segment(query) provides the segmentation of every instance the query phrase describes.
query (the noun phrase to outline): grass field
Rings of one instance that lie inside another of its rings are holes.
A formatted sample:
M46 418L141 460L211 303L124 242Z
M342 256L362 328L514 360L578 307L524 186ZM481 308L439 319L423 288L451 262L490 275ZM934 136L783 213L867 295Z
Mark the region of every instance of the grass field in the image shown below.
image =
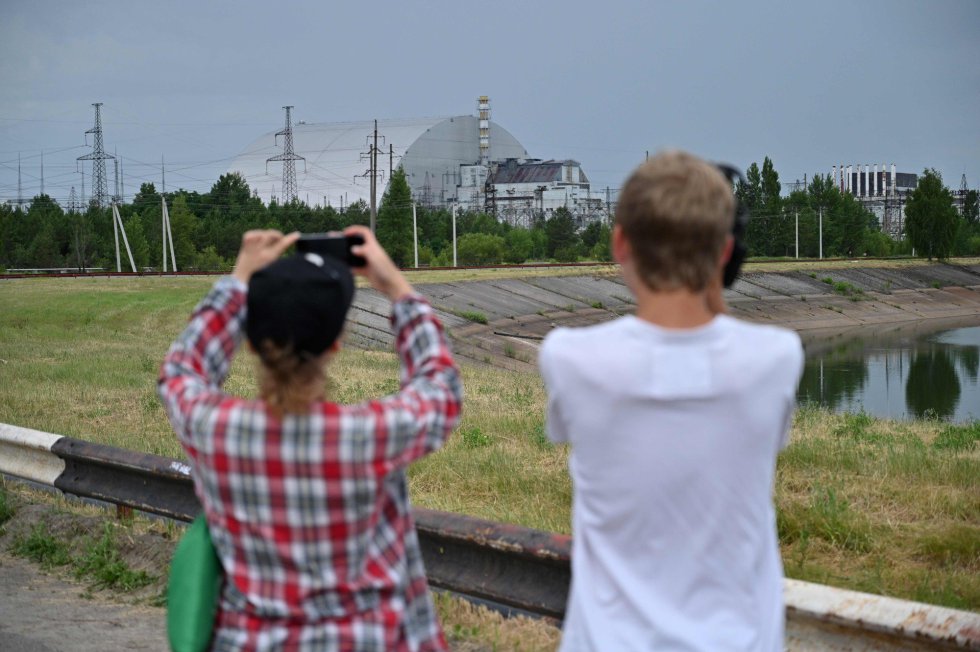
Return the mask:
M959 427L931 421L907 423L881 421L862 415L837 415L805 408L797 416L790 444L779 460L776 491L779 531L786 573L790 577L972 610L980 610L980 422ZM29 280L0 282L0 421L167 456L181 456L155 395L156 373L164 352L214 278L182 278ZM543 432L544 392L538 375L464 366L465 404L463 421L444 450L416 464L409 473L414 504L565 533L569 532L571 487L566 470L567 450L547 444ZM396 359L390 353L344 350L330 373L330 393L337 401L351 401L396 389ZM243 355L235 363L226 388L234 394L255 394L250 359ZM460 608L442 606L451 628L477 627Z

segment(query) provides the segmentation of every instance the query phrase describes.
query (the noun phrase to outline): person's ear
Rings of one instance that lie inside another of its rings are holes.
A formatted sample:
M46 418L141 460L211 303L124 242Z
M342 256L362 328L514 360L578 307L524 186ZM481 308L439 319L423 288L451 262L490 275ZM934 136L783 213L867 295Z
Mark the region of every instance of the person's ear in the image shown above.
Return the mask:
M728 234L724 243L719 260L719 268L724 269L731 257L734 250L734 238L732 234Z
M613 226L612 237L612 252L614 260L622 266L632 258L632 252L630 244L623 231L621 226L617 224Z

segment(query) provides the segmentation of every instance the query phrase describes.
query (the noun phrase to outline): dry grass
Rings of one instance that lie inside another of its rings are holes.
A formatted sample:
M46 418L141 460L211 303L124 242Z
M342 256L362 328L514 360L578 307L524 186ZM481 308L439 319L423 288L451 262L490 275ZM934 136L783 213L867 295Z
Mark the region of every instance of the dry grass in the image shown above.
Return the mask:
M472 281L508 279L514 279L592 275L609 275L618 274L618 266L613 264L595 264L597 265L558 267L507 267L480 269L438 270L413 269L405 270L408 280L412 283L420 284L427 283L450 283Z
M602 276L618 275L619 271L618 265L611 264L593 266L538 268L507 267L484 269L440 270L406 270L409 280L413 283L442 283L520 278L591 275ZM744 267L744 272L778 272L870 268L886 268L895 269L933 265L938 262L921 259L869 259L830 260L808 259L795 260L787 258L761 261L751 260L747 261ZM947 261L956 265L980 265L980 258L973 258L955 258Z
M556 649L560 640L560 629L549 622L518 617L506 618L500 614L443 593L435 594L435 604L451 648L455 652L489 652L504 651L527 652L551 652Z
M900 259L857 259L838 260L801 259L798 263L795 259L783 259L760 261L749 260L744 267L744 271L748 273L757 272L779 272L868 268L883 269L881 268L897 269L935 265L939 262L916 258ZM954 258L947 262L957 265L975 265L980 264L980 258Z

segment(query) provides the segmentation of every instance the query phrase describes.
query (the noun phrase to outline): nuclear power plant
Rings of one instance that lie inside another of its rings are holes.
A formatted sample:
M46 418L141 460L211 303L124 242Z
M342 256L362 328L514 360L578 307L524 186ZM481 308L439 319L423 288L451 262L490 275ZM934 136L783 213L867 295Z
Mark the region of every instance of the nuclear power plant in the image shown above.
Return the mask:
M606 215L608 198L592 191L589 179L577 161L535 159L507 129L491 120L490 97L482 96L477 99L477 115L332 123L316 123L300 120L291 126L288 109L286 129L261 135L230 163L228 172L240 172L263 201L284 203L294 198L313 205L328 205L340 210L360 200L370 205L372 180L378 204L394 170L403 168L414 199L421 205L487 212L515 225L528 225L535 216L551 217L558 208L567 208L581 224ZM304 162L304 170L287 169L296 159Z
M918 174L898 172L894 163L889 167L884 164L863 164L833 166L831 176L841 193L849 193L876 216L883 232L897 238L901 236L904 230L904 207L908 193L916 188L918 180Z

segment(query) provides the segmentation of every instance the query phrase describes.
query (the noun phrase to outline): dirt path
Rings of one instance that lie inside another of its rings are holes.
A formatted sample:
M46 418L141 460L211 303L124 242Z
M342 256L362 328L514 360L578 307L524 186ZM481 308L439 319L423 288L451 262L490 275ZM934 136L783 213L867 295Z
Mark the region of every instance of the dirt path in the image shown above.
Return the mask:
M15 652L103 652L119 650L159 651L165 652L169 649L165 632L165 610L161 608L127 605L89 594L85 585L41 572L34 564L3 551L0 555L0 650Z

